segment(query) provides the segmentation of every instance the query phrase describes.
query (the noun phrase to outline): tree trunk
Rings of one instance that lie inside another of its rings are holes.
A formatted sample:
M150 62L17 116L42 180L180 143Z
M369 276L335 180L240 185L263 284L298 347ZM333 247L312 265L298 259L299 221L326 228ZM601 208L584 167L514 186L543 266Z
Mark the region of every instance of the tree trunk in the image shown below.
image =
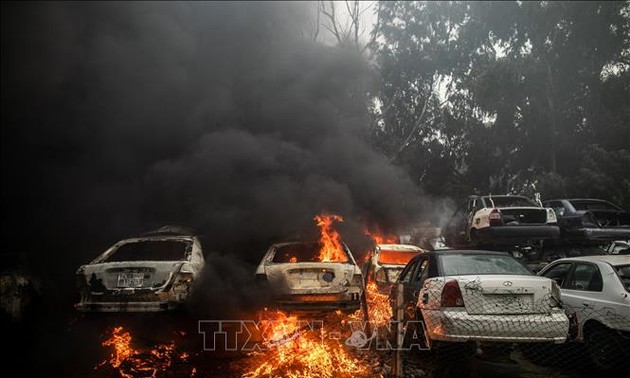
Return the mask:
M550 172L556 173L557 168L555 144L557 131L556 114L554 96L553 75L551 66L548 60L546 61L547 75L547 79L548 83L547 88L547 99L549 111L550 127L548 137L548 163Z

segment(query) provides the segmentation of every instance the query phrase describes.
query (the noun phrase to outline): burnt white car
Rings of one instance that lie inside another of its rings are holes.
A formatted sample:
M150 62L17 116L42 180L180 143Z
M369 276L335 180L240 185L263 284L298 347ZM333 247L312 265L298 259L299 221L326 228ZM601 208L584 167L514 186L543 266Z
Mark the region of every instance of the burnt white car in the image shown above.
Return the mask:
M108 249L90 263L79 267L76 273L78 287L80 294L80 300L76 307L79 311L88 312L152 312L178 309L186 302L197 278L203 270L204 264L201 242L192 232L180 227L167 226L139 237L121 240Z
M391 284L395 283L400 273L409 261L418 254L426 252L418 246L403 244L378 244L375 247L370 260L368 271L368 278L375 281L379 289L388 292Z
M512 195L492 195L490 196L470 196L467 202L460 207L452 216L443 231L444 237L447 245L453 248L462 248L468 246L491 245L519 245L542 240L557 239L560 233L555 212L550 208L545 208L525 197Z
M414 257L401 273L396 283L402 284L406 321L413 320L412 324L423 323L426 346L430 347L437 342L458 343L470 342L529 343L537 342L562 343L566 340L569 330L569 320L560 302L560 290L553 280L533 275L515 259L506 253L499 252L450 250L428 252ZM397 287L393 286L390 296L391 309L396 309Z
M256 281L265 283L272 294L274 302L279 307L287 310L306 311L327 311L342 310L353 311L361 308L364 292L364 286L363 275L348 247L342 243L342 250L339 258L334 261L320 261L319 257L322 246L319 242L301 242L274 243L268 250L256 270Z
M630 360L630 255L599 255L559 259L551 263L537 274L555 280L561 289L561 298L568 310L576 315L578 324L577 341L584 341L593 363L600 368L609 369Z

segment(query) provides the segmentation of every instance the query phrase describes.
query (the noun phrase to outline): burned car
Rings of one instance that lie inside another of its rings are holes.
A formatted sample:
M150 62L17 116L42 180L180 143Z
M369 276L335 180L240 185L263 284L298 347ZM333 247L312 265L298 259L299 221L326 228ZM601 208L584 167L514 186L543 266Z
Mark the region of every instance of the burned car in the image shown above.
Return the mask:
M178 309L186 302L197 278L204 267L204 258L199 237L189 230L180 227L166 226L138 237L121 240L108 249L90 263L79 267L76 274L80 297L80 301L76 306L78 310L86 312L152 312Z
M364 291L363 275L348 247L343 242L335 247L317 242L304 242L300 241L274 244L270 247L260 263L256 271L256 280L264 284L269 290L275 304L279 307L286 310L307 311L327 311L342 310L353 311L361 308Z
M560 236L562 241L566 243L579 243L600 244L615 240L625 240L630 239L630 214L618 206L607 201L596 199L557 199L545 201L545 206L553 208L557 215L561 232Z
M378 290L389 294L389 287L396 282L398 276L408 262L417 255L426 251L416 246L404 244L378 244L375 247L368 266L367 278L377 283Z
M550 208L545 208L525 197L512 195L491 195L487 196L470 196L467 202L460 207L451 218L444 229L443 235L448 246L454 248L461 248L466 246L493 245L510 245L527 243L550 239L556 239L560 233L555 212Z

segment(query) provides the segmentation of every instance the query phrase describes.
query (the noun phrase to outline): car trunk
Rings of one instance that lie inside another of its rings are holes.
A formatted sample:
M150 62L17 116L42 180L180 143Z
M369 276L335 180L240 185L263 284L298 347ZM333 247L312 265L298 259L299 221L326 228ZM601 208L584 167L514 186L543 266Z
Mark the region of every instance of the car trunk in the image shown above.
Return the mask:
M458 280L466 311L470 314L529 314L550 312L551 283L548 279L541 277L515 275L511 276L505 275L478 275L474 276L459 276Z
M499 208L502 218L505 225L534 224L542 224L546 223L547 219L547 213L545 209L531 208L523 208L512 207L508 208Z
M115 262L94 264L86 266L84 273L91 292L99 292L119 290L140 289L157 289L162 287L167 284L173 275L178 272L180 267L183 262L179 261L135 261L133 262Z
M340 263L286 263L281 264L275 264L266 267L267 277L271 286L277 295L298 294L328 294L341 292L346 290L346 284L352 281L354 270L354 266L350 264Z

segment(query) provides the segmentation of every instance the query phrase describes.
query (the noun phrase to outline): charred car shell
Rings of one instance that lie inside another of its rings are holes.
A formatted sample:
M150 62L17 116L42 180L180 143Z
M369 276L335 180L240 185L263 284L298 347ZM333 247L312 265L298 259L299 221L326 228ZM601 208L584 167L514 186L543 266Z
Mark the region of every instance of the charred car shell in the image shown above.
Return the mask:
M558 199L545 201L545 206L553 208L558 217L558 222L561 232L560 236L562 241L569 243L583 243L598 244L615 240L625 240L630 239L630 214L618 206L606 201L598 199Z
M178 309L186 302L197 278L204 267L204 260L201 243L198 237L176 228L165 227L140 237L121 240L108 249L90 263L79 267L76 274L80 300L76 306L79 311L90 312L152 312Z
M371 257L368 273L369 278L375 281L380 292L385 293L389 293L390 286L395 283L400 273L409 261L418 254L426 252L418 246L403 244L379 244L375 246L374 251Z
M305 311L331 311L340 310L353 311L361 308L364 291L363 275L347 246L342 244L346 260L325 262L317 261L313 258L321 246L318 242L289 242L274 244L269 248L256 270L256 280L265 283L273 298L274 303L279 307L286 310Z

